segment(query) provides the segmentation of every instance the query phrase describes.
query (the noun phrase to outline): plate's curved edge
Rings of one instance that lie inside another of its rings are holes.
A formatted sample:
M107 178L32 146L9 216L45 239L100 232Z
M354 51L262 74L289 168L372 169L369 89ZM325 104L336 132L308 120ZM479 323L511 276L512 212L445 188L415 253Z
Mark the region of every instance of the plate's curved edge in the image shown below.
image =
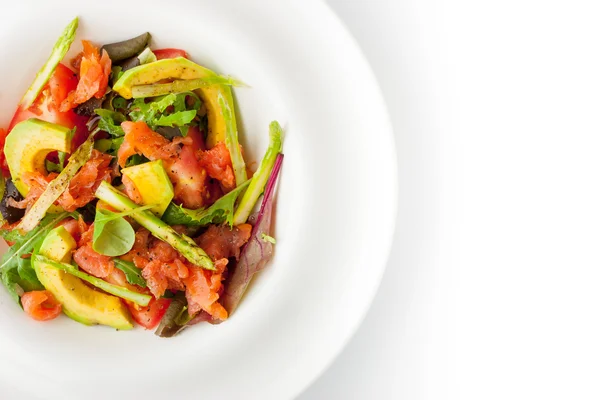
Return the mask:
M390 217L389 231L387 237L387 243L383 246L386 250L381 252L380 260L383 266L379 269L375 284L367 295L362 309L357 311L355 320L350 333L339 342L338 348L334 350L333 356L328 359L312 377L293 394L292 398L297 398L309 389L334 363L355 336L371 308L382 281L383 276L388 266L393 244L397 229L399 186L398 182L399 168L394 131L388 107L383 94L380 84L372 67L360 45L346 24L341 18L325 0L314 1L315 5L320 4L323 8L323 12L327 13L339 26L356 52L360 57L368 74L366 78L372 82L378 96L370 101L378 103L376 107L381 109L386 121L382 122L386 126L387 136L390 144L392 163L394 167L392 173L393 187L391 188L393 209Z

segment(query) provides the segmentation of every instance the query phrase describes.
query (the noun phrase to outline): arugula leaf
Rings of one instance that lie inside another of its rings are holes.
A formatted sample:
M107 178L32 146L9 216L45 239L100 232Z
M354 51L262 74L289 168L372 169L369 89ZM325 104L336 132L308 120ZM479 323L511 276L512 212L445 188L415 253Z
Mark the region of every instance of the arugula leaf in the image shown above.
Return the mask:
M112 136L121 137L125 134L120 124L126 120L125 116L122 113L108 110L106 109L95 109L94 112L101 118L98 122L98 127L99 129L108 133Z
M48 232L54 228L59 222L68 217L78 218L76 213L70 213L64 212L62 213L46 215L35 228L24 235L17 230L13 230L3 235L4 239L14 243L4 255L0 264L0 272L11 265L16 265L20 257L30 253L41 245L41 243Z
M16 266L12 266L3 272L1 279L3 284L4 284L12 298L18 303L20 303L20 296L25 292L36 290L43 290L43 287L39 281L35 272L31 266L31 262L30 259L26 259L20 258Z
M22 281L21 285L25 291L40 290L44 288L40 282L35 271L32 266L31 259L29 258L19 258L18 263L17 272Z
M191 92L185 92L176 94L171 93L163 96L157 97L152 101L148 102L144 99L137 99L133 101L130 107L129 117L134 121L144 121L153 130L160 126L171 127L180 127L184 137L187 133L187 126L197 124L194 120L202 103L197 95Z
M123 218L138 211L149 209L153 205L136 208L132 210L120 213L116 213L102 208L97 208L94 223L93 241L92 246L95 251L101 254L114 257L122 255L128 252L132 248L135 241L135 232L129 222Z
M162 217L163 221L170 225L203 226L210 224L219 224L225 222L233 227L233 213L236 200L246 187L249 185L250 181L247 181L222 197L207 209L192 210L170 203Z
M147 286L145 279L142 277L141 273L142 269L138 268L131 262L116 258L113 260L116 267L122 271L123 271L126 277L127 281L131 284L137 285L145 289Z
M3 234L4 239L14 243L3 256L0 262L0 271L2 283L7 287L8 291L15 300L19 303L19 294L27 289L32 290L28 285L40 284L36 277L35 281L27 279L31 276L25 261L21 261L23 256L32 252L40 247L43 240L49 231L64 219L68 217L76 217L77 213L70 213L65 212L57 214L47 214L34 229L23 235L17 229Z
M174 126L180 126L178 127L184 126L190 123L196 117L197 111L195 110L190 110L188 111L184 111L178 112L168 115L163 115L156 121L156 125L163 126L173 127Z
M24 292L22 285L22 280L18 273L17 267L12 267L12 266L2 271L1 280L4 286L6 287L9 294L19 305L20 303L20 297Z

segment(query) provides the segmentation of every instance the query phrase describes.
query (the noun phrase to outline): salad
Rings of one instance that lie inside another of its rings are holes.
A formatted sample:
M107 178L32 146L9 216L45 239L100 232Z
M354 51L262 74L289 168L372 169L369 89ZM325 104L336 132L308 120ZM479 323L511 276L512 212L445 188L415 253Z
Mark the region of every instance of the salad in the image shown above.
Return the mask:
M72 60L63 60L74 41L78 18L69 24L56 43L48 59L21 100L7 130L0 130L1 199L0 210L2 217L0 233L10 247L0 260L0 274L3 285L28 316L39 321L53 320L61 314L86 325L104 325L121 330L133 329L135 323L163 337L171 337L185 328L201 322L222 323L236 309L254 274L264 268L272 257L275 243L271 230L275 186L282 163L282 130L276 120L269 125L269 145L254 174L250 172L238 139L232 88L244 84L228 76L220 75L191 61L183 49L153 49L149 32L122 42L98 45L83 39L81 52Z

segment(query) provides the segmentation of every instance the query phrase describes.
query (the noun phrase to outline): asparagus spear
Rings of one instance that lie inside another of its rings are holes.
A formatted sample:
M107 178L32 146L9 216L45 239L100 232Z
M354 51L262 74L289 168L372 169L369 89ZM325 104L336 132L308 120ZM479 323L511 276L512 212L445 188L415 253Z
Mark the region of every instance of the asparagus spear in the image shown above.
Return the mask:
M169 244L178 251L189 261L193 264L208 270L216 270L212 261L205 251L198 246L191 238L183 234L177 233L173 228L150 212L145 210L132 213L131 216L134 220L147 229L157 238L164 241ZM96 197L110 205L112 207L120 211L128 211L134 209L139 206L111 185L103 181L95 193Z

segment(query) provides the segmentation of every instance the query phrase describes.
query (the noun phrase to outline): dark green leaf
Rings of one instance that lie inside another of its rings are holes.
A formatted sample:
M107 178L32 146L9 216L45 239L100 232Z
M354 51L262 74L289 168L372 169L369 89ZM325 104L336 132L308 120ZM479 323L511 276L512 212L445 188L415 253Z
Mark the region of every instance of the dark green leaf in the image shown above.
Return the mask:
M110 221L99 227L95 226L94 231L100 231L98 235L94 234L93 249L98 253L109 256L117 256L125 254L132 248L135 241L135 232L129 222L123 218L119 218ZM100 215L99 210L96 215L96 216Z
M127 281L131 284L137 285L145 289L147 286L146 282L141 273L142 269L138 268L131 262L116 258L114 259L115 267L123 271L126 277Z
M188 111L184 111L178 112L168 115L163 115L156 121L156 125L161 126L166 126L171 127L176 126L180 127L188 124L193 121L196 116L197 112L196 110L190 110Z
M45 160L45 167L48 172L54 172L59 173L62 171L62 167L58 164L55 163L48 160Z
M131 225L124 217L133 213L151 208L153 206L143 206L127 212L119 213L115 213L105 209L97 208L94 223L93 241L92 246L95 251L101 254L114 257L122 255L128 252L132 248L135 241L135 233Z
M145 121L151 129L155 129L160 126L174 127L173 126L183 127L187 125L192 124L201 105L201 101L197 95L191 92L186 92L177 94L170 94L154 98L152 101L146 102L146 99L136 99L131 103L129 117L134 121ZM183 133L184 137L187 133L187 129Z
M54 172L58 173L62 172L63 169L65 164L66 154L66 153L59 151L58 152L58 158L59 162L57 163L52 162L48 160L45 160L45 166L47 171L50 172Z
M118 81L123 74L124 73L121 66L116 66L112 67L112 80L113 84Z
M127 100L122 97L118 96L112 100L112 106L116 109L125 109L127 106Z
M21 284L22 288L26 291L39 290L43 290L43 286L40 282L35 271L32 266L30 258L21 258L18 262L18 266L17 268L18 274L22 281Z
M117 137L110 139L102 139L96 140L94 144L94 148L99 151L112 155L116 156L119 149L123 143L124 139L123 137Z
M128 167L141 164L150 161L146 157L142 155L135 154L128 158L128 159L126 163L126 167Z
M2 271L1 277L3 285L6 287L8 292L13 299L20 305L20 297L24 291L21 285L21 279L18 273L17 267L13 267L11 266Z
M232 227L233 219L233 213L236 200L251 181L246 182L222 197L207 209L190 210L171 203L166 210L161 219L170 225L204 226L210 224L218 224L226 222Z
M126 120L125 116L118 112L112 111L105 109L97 109L93 111L101 118L98 122L98 127L99 129L108 133L112 136L120 137L124 136L124 132L120 125Z
M61 173L65 164L67 153L60 151L58 151L57 154L59 162L60 163L58 163L61 169Z

